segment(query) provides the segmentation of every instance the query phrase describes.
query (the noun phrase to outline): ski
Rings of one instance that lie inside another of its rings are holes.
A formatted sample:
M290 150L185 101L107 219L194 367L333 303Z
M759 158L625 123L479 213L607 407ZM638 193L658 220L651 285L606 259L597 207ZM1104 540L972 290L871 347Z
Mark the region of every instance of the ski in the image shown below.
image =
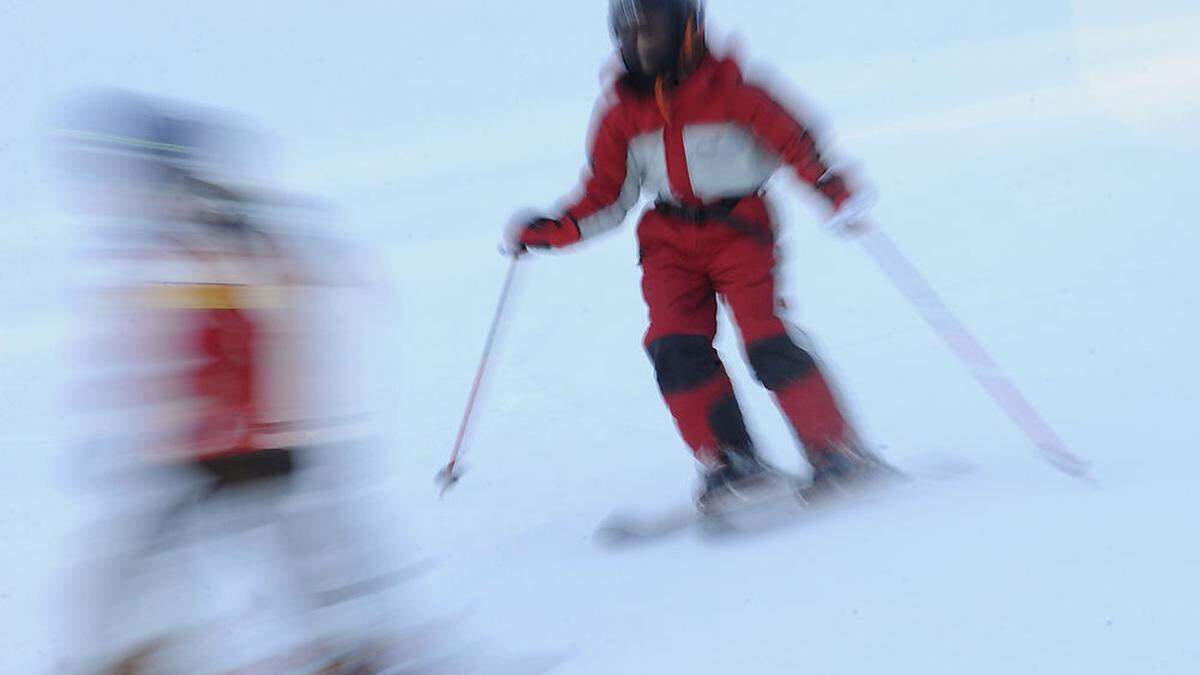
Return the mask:
M728 503L723 508L707 512L700 511L692 504L681 504L659 512L619 511L605 519L595 531L595 541L604 548L619 549L666 540L678 535L695 532L706 538L715 539L757 533L843 507L869 502L873 499L933 482L943 481L972 472L973 465L957 459L943 458L920 468L885 474L843 489L815 488L805 477L778 470L777 487L750 499Z

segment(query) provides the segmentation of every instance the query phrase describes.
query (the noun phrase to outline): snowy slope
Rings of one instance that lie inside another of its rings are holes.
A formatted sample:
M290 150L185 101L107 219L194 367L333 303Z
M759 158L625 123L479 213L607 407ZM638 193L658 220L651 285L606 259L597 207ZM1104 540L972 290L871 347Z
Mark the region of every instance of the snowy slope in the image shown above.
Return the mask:
M413 559L433 558L437 567L420 579L421 615L472 610L465 634L511 653L566 653L561 673L878 673L1189 673L1198 665L1200 547L1195 543L1197 449L1194 345L1200 301L1192 207L1200 144L1200 53L1193 44L1200 15L1189 2L1065 2L828 4L712 1L711 21L774 76L791 81L829 122L839 151L858 160L883 194L877 217L1078 454L1093 462L1097 485L1076 483L1047 468L855 245L823 238L803 192L781 179L775 199L786 219L784 291L836 374L870 438L901 466L948 454L972 461L975 472L951 482L731 543L712 543L688 534L637 550L605 552L590 540L595 525L616 508L670 506L689 499L693 468L660 400L639 342L644 326L632 226L569 254L522 261L515 299L468 451L469 473L448 498L436 500L430 478L446 459L507 262L493 253L498 227L519 206L547 207L573 186L607 42L603 3L535 1L439 9L414 3L358 3L359 10L150 3L93 9L68 3L9 4L0 35L13 70L3 86L0 289L0 447L11 469L1 473L0 672L43 672L63 647L59 592L89 514L61 468L69 451L58 392L71 373L58 348L71 336L58 286L69 240L38 176L33 132L48 97L79 83L106 81L242 110L280 136L282 180L340 203L352 234L378 251L393 299L375 344L382 442L368 489L381 504L373 519ZM734 334L719 340L757 439L780 464L799 465L788 431L742 364Z

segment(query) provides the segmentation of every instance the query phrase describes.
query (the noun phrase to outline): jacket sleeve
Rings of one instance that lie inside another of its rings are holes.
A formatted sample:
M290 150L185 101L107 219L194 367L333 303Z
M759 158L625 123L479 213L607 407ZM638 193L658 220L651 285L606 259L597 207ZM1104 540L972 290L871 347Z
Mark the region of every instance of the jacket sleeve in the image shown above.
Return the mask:
M822 155L815 139L807 126L763 89L749 84L743 84L735 98L734 115L739 123L746 127L764 147L775 153L783 163L789 166L801 180L823 195L836 208L853 195L842 175L832 170Z
M590 165L584 176L581 194L571 200L562 217L577 224L582 238L586 239L619 226L631 208L638 202L641 193L642 175L629 151L631 135L623 119L622 110L618 102L604 111L594 132L590 147Z

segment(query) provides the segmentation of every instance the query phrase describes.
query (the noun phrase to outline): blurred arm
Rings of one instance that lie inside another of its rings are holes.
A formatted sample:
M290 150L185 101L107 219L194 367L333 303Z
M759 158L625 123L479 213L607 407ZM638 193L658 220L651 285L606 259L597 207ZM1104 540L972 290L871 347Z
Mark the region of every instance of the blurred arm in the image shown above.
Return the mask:
M782 162L791 167L800 179L820 193L837 209L853 196L843 177L831 169L819 151L816 141L808 128L763 89L750 85L745 85L738 94L735 101L735 115L738 121L751 131L764 146L779 156Z
M618 103L605 113L598 126L591 144L589 169L585 174L581 196L574 200L565 210L562 220L576 225L582 238L586 239L619 226L640 197L642 177L629 152L630 135L622 119L622 109Z

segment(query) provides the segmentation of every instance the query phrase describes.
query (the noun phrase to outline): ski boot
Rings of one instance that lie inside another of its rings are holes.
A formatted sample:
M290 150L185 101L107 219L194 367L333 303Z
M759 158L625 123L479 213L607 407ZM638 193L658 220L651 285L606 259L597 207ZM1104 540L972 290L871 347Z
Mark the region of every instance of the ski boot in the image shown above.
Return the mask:
M852 495L882 481L901 478L903 474L873 453L856 443L836 442L807 454L813 467L811 483L800 491L804 501L810 501L829 495Z
M695 499L698 510L705 515L715 514L734 503L754 501L757 496L779 483L780 477L774 469L760 459L752 449L726 449L721 452L717 460L705 468L702 478L703 483Z

